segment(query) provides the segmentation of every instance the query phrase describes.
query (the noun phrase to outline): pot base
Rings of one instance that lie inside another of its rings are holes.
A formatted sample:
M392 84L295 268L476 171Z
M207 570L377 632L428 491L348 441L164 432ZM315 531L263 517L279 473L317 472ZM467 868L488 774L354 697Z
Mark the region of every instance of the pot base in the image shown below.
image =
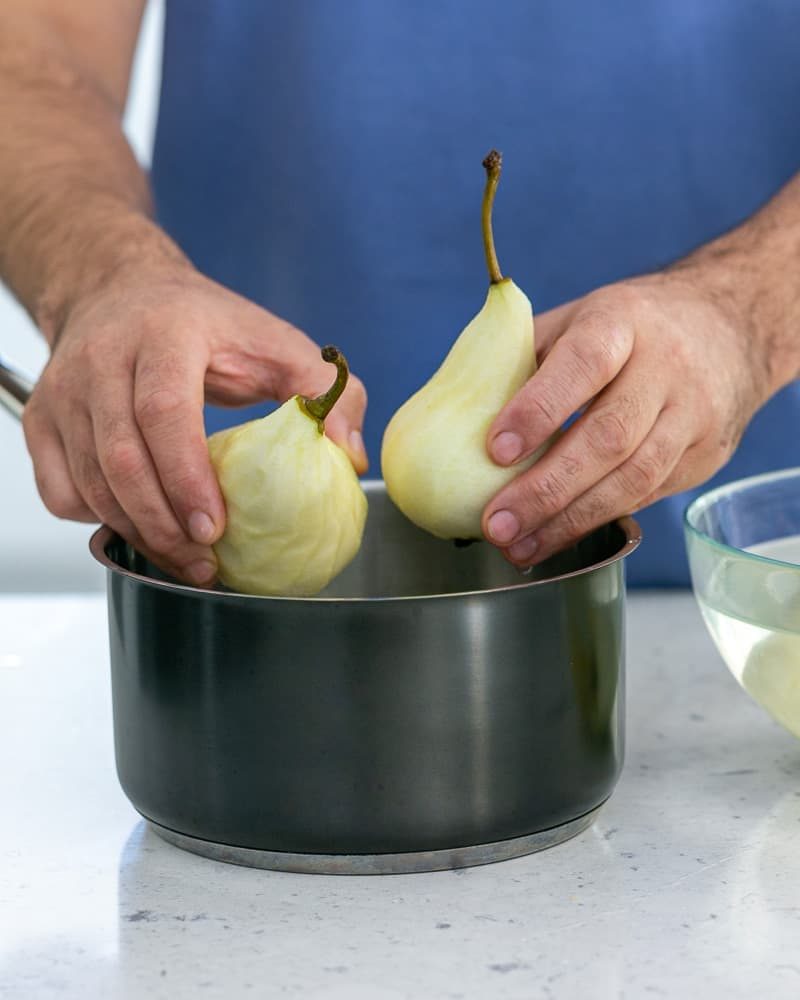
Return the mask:
M561 825L529 835L508 840L447 850L367 855L303 854L270 851L239 847L212 842L179 833L148 820L150 828L164 840L181 849L217 861L255 868L304 874L355 875L405 874L449 870L493 863L523 856L555 846L579 834L589 827L601 809L602 805L584 815Z

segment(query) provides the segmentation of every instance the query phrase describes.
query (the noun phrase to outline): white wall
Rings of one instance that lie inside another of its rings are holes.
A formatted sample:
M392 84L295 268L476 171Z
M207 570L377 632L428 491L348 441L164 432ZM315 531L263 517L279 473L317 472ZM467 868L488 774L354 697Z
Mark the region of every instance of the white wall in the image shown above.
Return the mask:
M103 572L88 554L87 543L92 527L57 520L46 511L37 494L31 467L19 425L0 408L0 591L46 591L101 589L104 584ZM160 72L160 54L164 0L150 0L140 38L125 121L126 132L141 162L149 165L155 121ZM43 341L25 313L0 284L0 357L32 376L37 375L46 361L47 351Z

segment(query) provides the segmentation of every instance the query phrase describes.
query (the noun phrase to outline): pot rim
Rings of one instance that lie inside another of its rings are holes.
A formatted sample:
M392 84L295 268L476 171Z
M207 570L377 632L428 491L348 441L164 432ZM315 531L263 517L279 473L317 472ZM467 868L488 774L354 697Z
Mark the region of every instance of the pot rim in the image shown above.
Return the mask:
M624 541L618 550L607 558L576 570L543 579L530 580L498 587L438 594L425 594L365 597L329 596L313 596L309 597L258 595L196 587L187 584L155 579L120 566L109 557L106 550L112 541L121 537L106 525L101 525L90 537L89 549L94 559L112 573L159 589L193 595L199 598L245 601L258 601L321 604L388 604L398 602L438 600L489 595L509 591L517 591L562 581L589 573L624 559L638 547L642 540L642 528L632 516L626 515L609 522L618 526L624 534ZM382 480L367 480L362 483L368 493L384 488Z

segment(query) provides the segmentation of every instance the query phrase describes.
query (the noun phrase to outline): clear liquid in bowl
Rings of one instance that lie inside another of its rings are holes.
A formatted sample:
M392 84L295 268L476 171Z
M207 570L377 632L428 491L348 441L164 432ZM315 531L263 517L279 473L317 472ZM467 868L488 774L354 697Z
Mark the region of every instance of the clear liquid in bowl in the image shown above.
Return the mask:
M698 595L698 600L703 616L719 650L732 672L743 688L789 731L800 739L800 606L797 610L798 630L766 628L754 623L760 620L769 620L773 617L768 606L774 599L771 594L756 590L751 614L746 620L721 611ZM800 534L749 546L746 551L769 558L800 565ZM759 609L758 600L763 599L765 608Z

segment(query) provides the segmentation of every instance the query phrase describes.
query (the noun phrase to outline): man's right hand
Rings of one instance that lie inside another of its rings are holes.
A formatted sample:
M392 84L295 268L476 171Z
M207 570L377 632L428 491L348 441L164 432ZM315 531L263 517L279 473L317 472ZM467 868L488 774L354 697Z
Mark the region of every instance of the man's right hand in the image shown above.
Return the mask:
M41 494L51 512L75 520L104 521L169 573L194 583L209 583L216 571L212 545L224 530L225 508L207 452L202 415L204 400L232 406L328 389L334 374L310 339L283 321L201 276L153 221L148 178L135 159L120 126L144 0L84 0L76 5L54 0L4 0L0 7L0 128L6 155L0 156L0 275L35 319L54 351L24 413L23 423ZM367 468L359 433L366 403L362 384L354 377L326 423L327 433L348 451L358 472Z
M166 572L195 584L211 583L217 570L211 546L225 530L225 507L207 451L203 420L204 401L236 407L269 398L283 401L296 393L316 395L332 383L331 367L321 360L319 349L309 338L288 323L200 275L187 264L175 263L154 272L135 267L120 271L103 288L80 300L65 319L48 363L24 412L23 423L41 497L51 513L67 519L105 522ZM328 435L347 451L358 473L366 470L367 460L360 434L367 398L362 383L352 375L346 390L325 424Z

